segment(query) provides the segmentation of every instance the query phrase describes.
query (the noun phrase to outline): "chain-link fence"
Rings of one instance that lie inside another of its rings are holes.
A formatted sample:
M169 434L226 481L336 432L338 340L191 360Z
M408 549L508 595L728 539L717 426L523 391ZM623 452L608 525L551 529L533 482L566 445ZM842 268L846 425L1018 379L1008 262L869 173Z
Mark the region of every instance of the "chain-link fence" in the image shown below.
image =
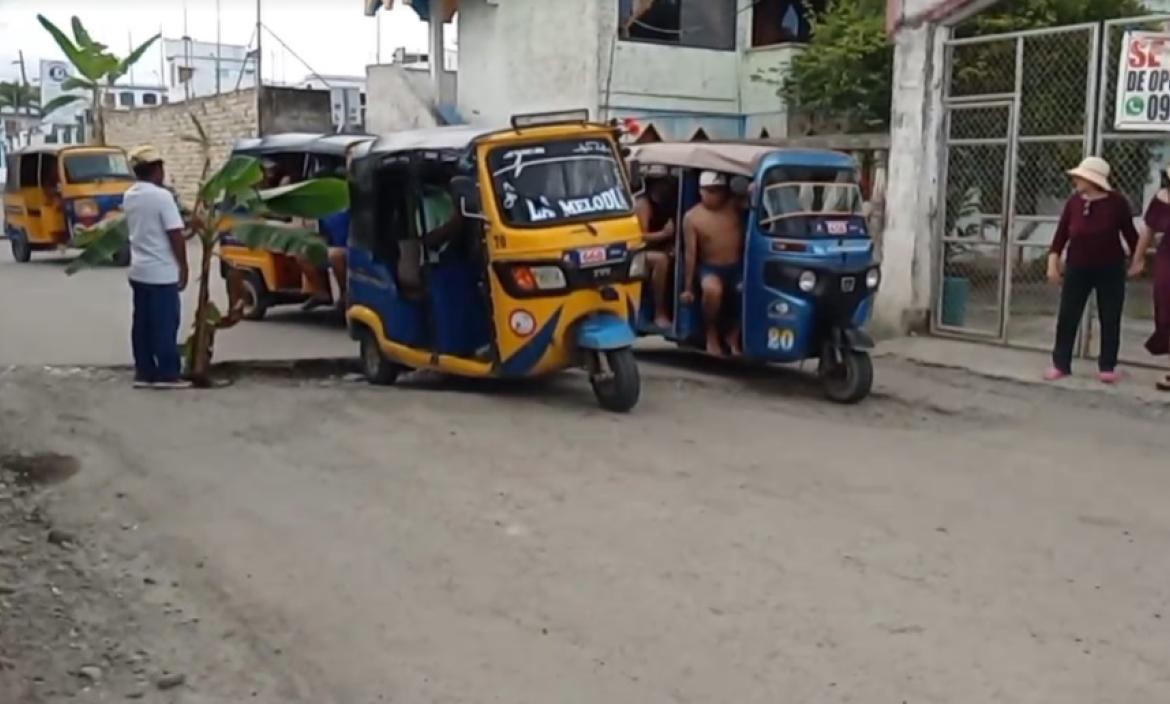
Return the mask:
M940 240L935 326L944 333L995 339L1012 345L1048 348L1051 344L1060 290L1046 281L1046 259L1063 205L1071 191L1066 171L1090 154L1100 154L1112 164L1114 186L1129 198L1138 217L1161 185L1161 172L1170 165L1170 141L1164 133L1120 132L1114 126L1117 83L1125 32L1136 30L1167 30L1170 16L1155 16L1005 34L957 39L948 42L945 106L947 119L943 225ZM1123 330L1122 357L1130 362L1152 362L1142 346L1153 327L1152 284L1148 274L1130 283ZM1086 313L1080 349L1086 357L1096 354L1095 310Z

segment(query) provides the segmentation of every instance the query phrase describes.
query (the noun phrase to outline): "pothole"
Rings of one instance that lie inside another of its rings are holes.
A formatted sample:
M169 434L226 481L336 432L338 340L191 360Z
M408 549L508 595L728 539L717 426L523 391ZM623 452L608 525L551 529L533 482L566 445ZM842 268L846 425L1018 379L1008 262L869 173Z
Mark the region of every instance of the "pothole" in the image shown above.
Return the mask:
M71 455L49 452L43 453L25 453L0 455L0 469L15 475L18 483L33 485L43 485L61 483L76 475L80 469L80 461Z

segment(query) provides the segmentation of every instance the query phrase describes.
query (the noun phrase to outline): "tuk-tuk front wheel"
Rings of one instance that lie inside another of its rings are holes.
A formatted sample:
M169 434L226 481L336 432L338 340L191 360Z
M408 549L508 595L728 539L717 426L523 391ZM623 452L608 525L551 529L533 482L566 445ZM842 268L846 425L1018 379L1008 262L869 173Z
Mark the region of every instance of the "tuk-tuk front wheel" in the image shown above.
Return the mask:
M637 404L640 396L640 377L636 360L632 348L619 349L594 352L595 358L592 362L590 370L591 385L600 406L608 411L627 413Z
M370 384L384 386L394 384L401 370L399 366L388 360L384 356L374 333L370 330L363 328L359 336L360 354L363 375Z
M836 355L827 350L821 359L818 371L826 397L835 402L845 404L858 403L869 395L873 384L873 370L872 359L867 352L859 350L843 350Z
M10 236L10 244L14 260L19 263L26 263L30 261L31 257L31 247L28 242L26 236L22 233L17 232Z

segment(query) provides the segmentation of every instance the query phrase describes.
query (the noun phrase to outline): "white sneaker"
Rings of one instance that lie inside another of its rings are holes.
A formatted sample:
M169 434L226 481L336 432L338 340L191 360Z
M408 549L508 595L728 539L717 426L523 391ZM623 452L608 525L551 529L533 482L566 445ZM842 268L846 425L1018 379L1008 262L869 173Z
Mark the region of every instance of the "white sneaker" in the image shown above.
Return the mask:
M185 380L177 380L173 381L154 382L151 386L152 388L162 390L188 389L193 387L192 382Z

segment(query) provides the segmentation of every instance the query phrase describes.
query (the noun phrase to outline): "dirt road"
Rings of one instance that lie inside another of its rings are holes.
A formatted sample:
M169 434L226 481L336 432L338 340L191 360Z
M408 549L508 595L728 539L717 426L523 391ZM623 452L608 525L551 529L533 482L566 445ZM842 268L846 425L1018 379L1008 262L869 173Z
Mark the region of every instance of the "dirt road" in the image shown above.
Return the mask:
M893 361L880 363L880 395L856 409L828 405L790 374L733 373L672 379L676 357L652 370L640 409L626 418L597 411L581 378L566 377L535 387L500 389L422 379L385 391L340 378L248 378L227 389L177 394L134 391L114 372L10 370L0 376L0 447L9 452L59 452L79 459L76 475L16 500L41 506L40 520L19 530L29 541L0 544L1 607L35 609L17 557L79 564L59 607L82 627L60 634L33 618L0 632L1 679L28 701L120 701L128 694L159 702L505 702L509 704L623 702L1136 703L1170 701L1170 498L1165 409L1091 394L1019 386ZM52 527L69 532L78 544L62 547L45 539ZM164 670L185 675L184 684L160 690ZM78 673L88 663L103 669L100 681ZM25 658L35 648L55 652L54 658ZM105 660L102 637L121 645Z

